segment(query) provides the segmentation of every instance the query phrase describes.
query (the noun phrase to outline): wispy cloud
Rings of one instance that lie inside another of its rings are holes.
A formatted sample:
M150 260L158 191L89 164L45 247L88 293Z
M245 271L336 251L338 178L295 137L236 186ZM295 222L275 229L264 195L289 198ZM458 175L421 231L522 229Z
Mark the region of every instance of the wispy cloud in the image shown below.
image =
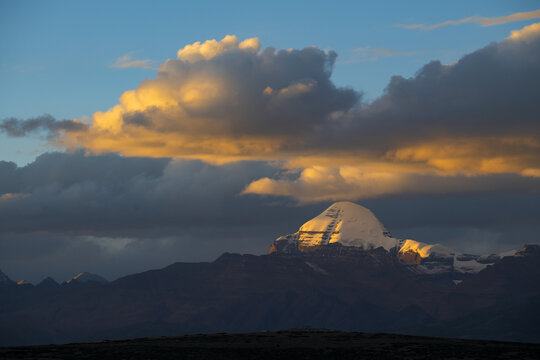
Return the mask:
M360 47L352 50L353 55L351 58L338 62L344 64L362 62L376 61L383 58L406 55L412 54L412 51L401 51L389 49L374 48L368 47Z
M133 53L128 53L116 59L111 65L112 68L117 68L121 69L130 68L155 69L157 68L154 61L149 59L133 59L132 57Z
M510 22L527 20L540 18L540 9L532 11L516 13L501 17L484 17L474 16L456 20L449 20L441 23L429 25L423 24L414 24L408 25L398 24L397 27L408 29L419 29L427 31L446 26L457 25L468 23L475 23L485 27L490 26L508 23Z
M59 132L80 131L86 130L88 126L79 120L71 120L67 119L61 120L57 120L50 115L46 114L44 115L24 120L11 117L12 118L6 118L0 121L0 133L4 132L11 137L22 137L34 132L43 131L48 133L49 138L54 138Z

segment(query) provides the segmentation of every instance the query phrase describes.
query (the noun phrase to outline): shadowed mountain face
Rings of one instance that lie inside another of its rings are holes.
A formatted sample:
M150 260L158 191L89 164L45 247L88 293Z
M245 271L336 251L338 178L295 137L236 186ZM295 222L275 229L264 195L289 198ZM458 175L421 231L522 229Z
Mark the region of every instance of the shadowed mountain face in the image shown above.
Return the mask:
M11 279L0 270L0 288L12 285L16 284Z
M528 246L513 256L504 258L476 274L472 274L457 285L447 279L430 277L415 271L413 265L402 261L392 253L381 248L366 250L334 244L323 249L297 254L276 254L260 256L225 254L212 263L176 263L165 268L128 276L106 284L91 282L84 286L6 286L0 290L0 345L51 343L192 333L260 331L306 326L354 331L389 332L540 342L539 320L540 274L540 246Z

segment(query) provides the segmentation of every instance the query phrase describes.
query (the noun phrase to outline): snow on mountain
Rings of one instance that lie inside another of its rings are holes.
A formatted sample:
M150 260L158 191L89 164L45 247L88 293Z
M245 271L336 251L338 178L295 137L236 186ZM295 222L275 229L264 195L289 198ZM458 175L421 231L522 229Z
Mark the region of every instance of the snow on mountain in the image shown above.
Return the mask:
M465 254L457 252L452 249L439 244L428 244L408 239L403 243L398 252L398 257L402 260L411 263L418 264L423 271L427 273L435 273L440 272L455 271L459 273L476 273L506 256L512 256L517 252L514 250L499 254L479 255Z
M421 242L409 239L407 239L399 249L399 253L405 253L411 251L417 254L422 258L427 258L433 254L437 254L438 256L449 257L454 255L454 251L451 249L440 244L428 244Z
M105 284L103 283L108 283L108 280L98 275L86 272L83 272L70 279L64 282L68 284L75 283L84 283L95 282Z
M404 240L393 238L370 210L366 208L351 202L344 201L334 203L319 215L302 225L297 232L277 238L270 248L270 253L284 253L307 252L319 250L334 244L366 250L382 247L387 251L395 252L397 257L402 261L416 265L415 271L428 274L437 274L451 272L465 274L476 273L505 256L513 256L516 252L512 251L501 254L479 255L473 255L460 253L440 244L428 244L410 239Z
M399 245L399 240L391 237L388 232L371 211L366 208L351 202L336 202L319 215L302 225L298 232L278 238L275 241L271 252L279 251L283 248L297 247L301 251L308 251L316 249L322 246L336 243L344 246L355 247L365 249L371 249L382 247L387 250L394 248Z

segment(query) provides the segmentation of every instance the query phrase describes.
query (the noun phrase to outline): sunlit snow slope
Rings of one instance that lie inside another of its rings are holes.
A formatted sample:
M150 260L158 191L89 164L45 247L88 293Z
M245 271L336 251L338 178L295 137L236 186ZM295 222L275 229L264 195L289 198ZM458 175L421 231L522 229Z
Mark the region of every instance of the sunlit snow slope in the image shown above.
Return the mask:
M301 226L298 232L298 244L300 248L307 249L311 247L336 243L346 246L352 246L367 249L382 247L388 250L396 247L399 243L397 239L392 238L384 227L370 210L366 208L351 202L336 202L322 213Z

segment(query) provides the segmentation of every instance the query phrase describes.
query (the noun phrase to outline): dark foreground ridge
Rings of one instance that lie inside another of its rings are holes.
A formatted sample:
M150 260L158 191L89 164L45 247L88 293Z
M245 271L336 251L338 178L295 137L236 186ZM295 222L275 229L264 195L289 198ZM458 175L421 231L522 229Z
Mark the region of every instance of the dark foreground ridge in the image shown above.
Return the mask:
M0 348L0 358L5 359L186 359L278 359L282 358L309 359L462 359L540 359L540 344L535 344L421 337L400 335L299 329L273 332L234 334L187 335L170 337L146 338L88 343Z

